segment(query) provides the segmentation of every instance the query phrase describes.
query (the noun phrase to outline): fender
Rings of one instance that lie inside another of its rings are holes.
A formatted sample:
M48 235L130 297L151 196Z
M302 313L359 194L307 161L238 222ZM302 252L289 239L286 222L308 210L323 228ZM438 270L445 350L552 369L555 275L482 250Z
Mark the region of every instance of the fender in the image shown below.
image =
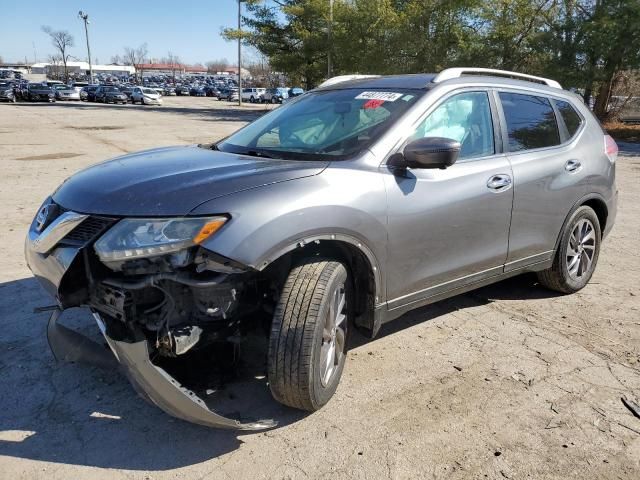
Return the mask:
M376 171L351 170L348 183L343 168L327 168L322 174L279 183L241 192L201 205L189 214L194 215L210 214L215 211L229 214L231 219L217 234L203 242L202 246L215 253L260 271L285 254L312 242L335 241L353 246L363 253L370 265L375 279L375 305L386 302L386 292L384 276L381 270L386 263L387 234L386 223L386 197L383 180Z

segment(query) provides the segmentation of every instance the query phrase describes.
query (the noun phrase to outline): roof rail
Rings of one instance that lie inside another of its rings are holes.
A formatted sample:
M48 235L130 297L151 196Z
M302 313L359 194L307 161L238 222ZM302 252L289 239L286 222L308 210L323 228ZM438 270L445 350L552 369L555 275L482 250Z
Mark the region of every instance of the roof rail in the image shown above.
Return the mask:
M346 75L336 76L328 79L319 85L317 88L327 87L339 83L347 81L360 79L367 78L379 77L381 75L361 75L354 74L350 75Z
M561 85L557 81L541 77L509 71L495 69L466 67L459 67L455 68L449 68L442 71L433 79L434 84L447 80L460 77L464 75L480 75L504 77L527 81L543 84L555 88L562 89Z

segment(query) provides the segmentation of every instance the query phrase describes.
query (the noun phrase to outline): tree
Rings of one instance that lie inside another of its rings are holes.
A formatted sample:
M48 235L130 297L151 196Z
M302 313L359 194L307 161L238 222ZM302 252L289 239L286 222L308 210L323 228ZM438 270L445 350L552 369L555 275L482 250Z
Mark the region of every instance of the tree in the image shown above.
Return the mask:
M48 77L55 80L60 80L62 76L60 71L60 67L62 62L62 57L58 54L50 54L47 58L48 63L50 64L48 68Z
M130 65L135 67L136 73L136 78L139 78L139 81L142 81L143 70L142 66L145 62L148 54L147 44L143 42L138 48L124 47L124 53L123 57L125 65Z
M179 56L175 55L170 51L169 51L167 56L166 58L166 62L162 63L167 63L170 67L172 73L173 81L175 84L176 71L182 67L181 61Z
M640 0L333 0L333 16L329 15L329 0L275 0L271 2L251 2L247 4L242 31L227 29L222 34L227 39L241 39L245 44L254 46L267 60L273 69L287 75L293 83L303 83L309 88L315 86L327 76L327 58L332 57L332 75L355 73L377 73L382 74L436 72L448 67L466 65L519 71L557 79L567 88L572 88L582 93L586 103L594 106L594 112L602 121L615 117L617 109L613 108L612 91L635 84L626 80L628 71L640 68Z
M222 35L228 40L236 40L240 38L245 44L253 46L269 58L270 64L277 70L287 72L294 83L302 83L308 88L315 86L324 76L327 69L327 34L329 4L328 0L280 0L273 5L256 1L245 2L249 16L242 18L248 30L240 32L236 29L224 29Z
M225 58L218 59L206 62L207 72L210 74L215 74L219 72L224 72L228 70L230 62Z
M589 77L598 84L596 89L597 93L594 106L594 112L602 121L611 119L609 108L612 92L623 70L640 67L640 3L636 0L595 0L587 20L584 24L584 39L585 49L590 57L588 68Z
M57 31L53 30L50 26L42 26L42 31L50 37L52 44L59 52L63 65L65 82L69 80L67 64L69 56L68 49L74 47L74 38L69 32L61 30Z

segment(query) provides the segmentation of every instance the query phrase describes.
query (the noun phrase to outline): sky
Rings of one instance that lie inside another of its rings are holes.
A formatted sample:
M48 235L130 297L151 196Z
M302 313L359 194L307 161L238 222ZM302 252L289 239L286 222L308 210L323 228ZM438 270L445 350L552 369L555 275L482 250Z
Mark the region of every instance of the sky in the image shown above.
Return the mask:
M21 1L1 0L0 4L6 3L0 16L0 56L6 62L33 61L46 61L48 55L55 52L49 38L40 28L44 25L49 25L55 30L66 30L74 36L75 46L69 53L80 60L86 60L87 54L83 22L77 17L79 9L89 14L89 37L93 63L109 63L113 55L122 54L125 46L136 47L146 42L150 59L158 59L165 56L170 51L186 63L204 63L210 60L226 58L233 64L237 59L237 43L227 42L219 36L223 27L237 27L237 0L155 0L151 1L97 0L31 0Z

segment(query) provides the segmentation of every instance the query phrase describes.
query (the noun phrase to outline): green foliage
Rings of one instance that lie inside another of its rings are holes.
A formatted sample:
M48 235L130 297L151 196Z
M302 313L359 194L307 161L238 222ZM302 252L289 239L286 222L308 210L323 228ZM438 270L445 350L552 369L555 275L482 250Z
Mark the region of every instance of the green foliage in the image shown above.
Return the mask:
M332 22L330 12L330 0L284 0L254 1L246 3L243 31L227 30L223 33L228 40L240 38L266 56L275 70L287 74L293 82L313 87L327 77L328 57L332 58L332 74L363 73L395 74L400 73L433 72L452 66L468 65L499 68L549 76L583 92L587 99L596 94L596 113L606 116L606 105L617 76L622 70L640 67L640 0L334 0Z

